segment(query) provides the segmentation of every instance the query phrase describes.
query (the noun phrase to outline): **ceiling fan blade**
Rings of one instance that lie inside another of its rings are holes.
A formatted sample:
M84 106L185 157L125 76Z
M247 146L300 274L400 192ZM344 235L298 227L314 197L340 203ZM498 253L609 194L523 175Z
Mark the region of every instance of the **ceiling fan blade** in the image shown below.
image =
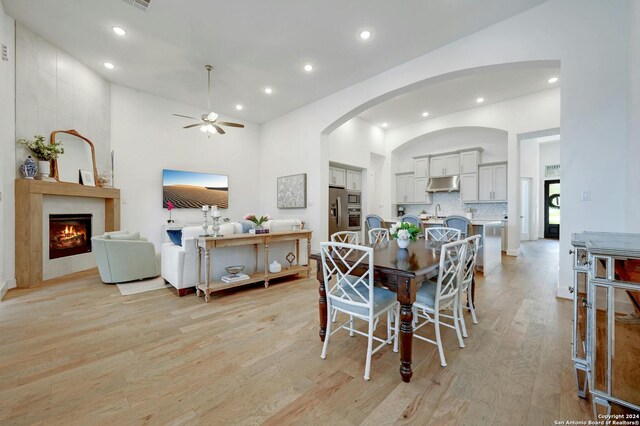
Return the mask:
M214 128L215 127L219 134L224 134L226 133L221 127L216 124L213 124Z
M227 126L234 127L243 128L246 127L242 124L230 122L219 122L216 124Z
M172 115L180 117L188 118L190 119L199 120L196 118L184 115L178 114L172 114Z
M201 123L195 123L197 124L188 125L183 127L183 129L193 128L194 127L200 126L203 124Z

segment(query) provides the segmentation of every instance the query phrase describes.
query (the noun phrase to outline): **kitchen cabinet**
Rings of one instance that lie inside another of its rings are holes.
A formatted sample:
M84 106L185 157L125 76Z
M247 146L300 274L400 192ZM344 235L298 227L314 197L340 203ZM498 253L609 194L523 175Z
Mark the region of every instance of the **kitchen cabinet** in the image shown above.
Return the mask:
M362 191L362 175L360 171L346 170L346 189L351 190Z
M462 203L478 203L478 173L467 173L460 175L460 198Z
M417 176L414 180L414 196L412 201L417 203L430 204L432 203L432 193L426 191L426 187L429 179L428 177L424 177L418 178Z
M345 169L329 166L330 177L329 184L335 186L346 187L346 176Z
M423 158L418 158L414 159L414 168L415 178L429 178L429 160L428 156Z
M460 173L462 174L473 173L477 173L480 156L480 151L474 150L472 151L468 151L460 153Z
M415 195L414 173L409 173L407 174L402 174L396 175L396 202L401 203L412 202Z
M430 168L429 166L430 177L436 177L451 176L460 174L460 154L448 154L450 155L436 156L431 158L430 161Z
M496 164L480 166L478 170L478 200L481 202L507 202L507 163L498 163Z

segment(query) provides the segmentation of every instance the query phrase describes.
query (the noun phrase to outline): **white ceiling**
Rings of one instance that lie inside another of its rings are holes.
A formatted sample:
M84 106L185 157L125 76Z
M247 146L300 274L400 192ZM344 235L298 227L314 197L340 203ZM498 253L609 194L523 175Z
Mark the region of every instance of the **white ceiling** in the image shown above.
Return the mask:
M559 86L560 80L552 84L547 81L552 77L560 77L560 68L536 67L476 74L461 77L430 85L396 97L381 103L360 114L359 117L375 125L380 126L386 122L389 129L395 128L421 121L427 120L460 111L502 101ZM475 101L480 97L485 98L484 102L479 104ZM428 117L421 117L424 111L429 113Z
M68 52L113 82L189 104L206 107L206 76L203 65L209 62L216 67L213 78L214 111L259 123L264 122L342 89L537 5L547 0L405 0L398 2L383 0L326 0L320 1L266 0L152 0L148 12L143 12L121 0L2 0L6 12L20 22ZM123 26L129 33L125 38L117 38L110 29L115 25ZM361 29L370 29L374 34L366 43L357 37ZM315 69L310 75L301 70L306 62L313 63ZM117 69L108 72L102 65L106 61L114 63ZM262 92L265 86L272 86L275 92L269 97ZM238 113L233 106L242 103L246 109Z

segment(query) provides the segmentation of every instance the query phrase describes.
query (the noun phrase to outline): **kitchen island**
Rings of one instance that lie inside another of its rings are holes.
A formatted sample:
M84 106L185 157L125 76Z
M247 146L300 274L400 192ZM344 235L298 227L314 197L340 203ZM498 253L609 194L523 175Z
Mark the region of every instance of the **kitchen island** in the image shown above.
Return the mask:
M478 219L471 219L471 223L470 228L467 232L467 236L480 235L480 247L478 252L476 268L486 276L501 263L502 247L502 220ZM422 220L423 227L440 227L444 226L443 218ZM389 225L395 223L398 218L394 218L384 221Z

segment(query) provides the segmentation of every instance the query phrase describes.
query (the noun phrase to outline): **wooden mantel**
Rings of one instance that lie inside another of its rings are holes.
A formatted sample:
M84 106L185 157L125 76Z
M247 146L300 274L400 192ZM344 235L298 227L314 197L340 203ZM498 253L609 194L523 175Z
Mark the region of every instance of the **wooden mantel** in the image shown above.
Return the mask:
M104 199L105 207L105 231L112 231L120 229L120 190L115 188L91 187L73 183L45 181L26 179L15 179L15 221L16 225L15 244L16 281L19 288L26 288L41 283L43 279L43 196L54 196L82 197Z

